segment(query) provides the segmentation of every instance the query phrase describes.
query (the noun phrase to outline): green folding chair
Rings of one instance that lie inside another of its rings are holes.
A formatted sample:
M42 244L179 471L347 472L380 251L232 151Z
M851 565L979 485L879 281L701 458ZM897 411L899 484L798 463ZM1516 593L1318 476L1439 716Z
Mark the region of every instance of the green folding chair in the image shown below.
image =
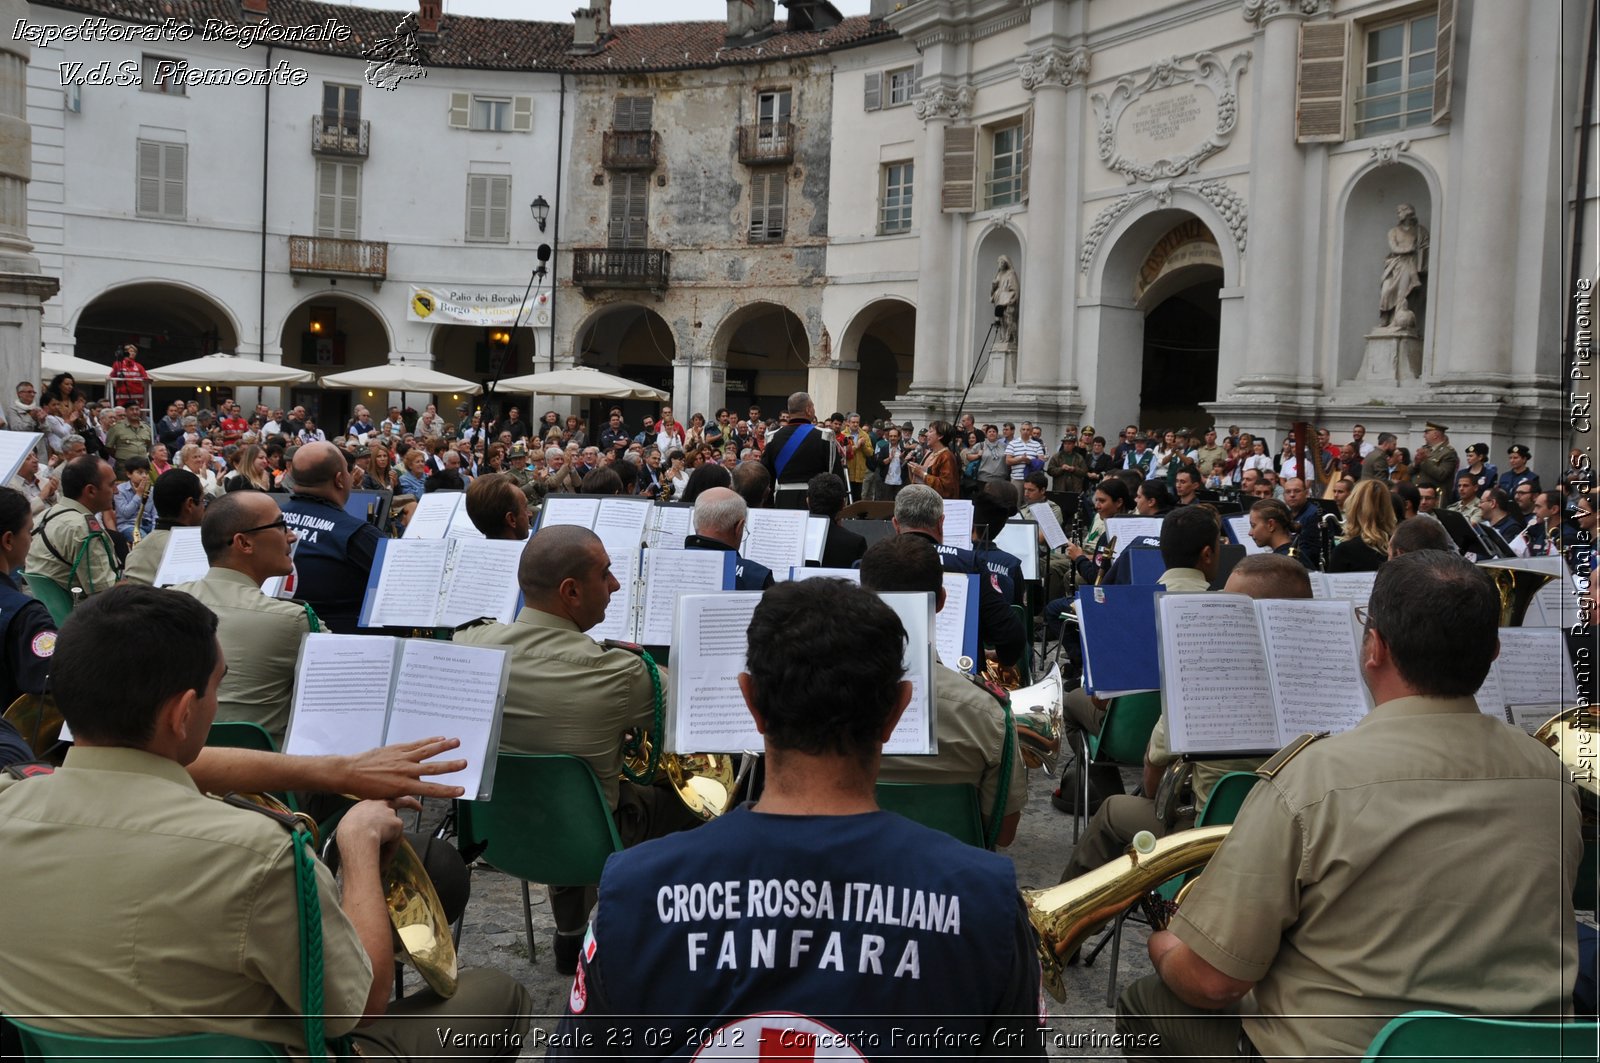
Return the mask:
M464 851L481 843L483 858L499 870L520 879L530 962L536 954L529 888L530 882L561 886L586 886L598 883L607 857L623 848L606 795L588 762L566 754L502 754L498 755L491 801L457 801L458 846Z
M1453 1063L1468 1060L1583 1060L1591 1063L1600 1056L1596 1022L1551 1022L1456 1015L1437 1011L1414 1011L1393 1019L1376 1035L1365 1056L1365 1063L1379 1060L1424 1058L1435 1063Z
M19 1034L25 1058L31 1060L67 1060L98 1061L121 1059L139 1059L158 1063L173 1061L239 1059L288 1059L279 1046L226 1034L204 1033L148 1038L115 1038L59 1033L45 1030L8 1018Z
M247 721L213 721L205 745L220 748L235 748L268 752L277 752L277 747L270 735L261 725Z
M44 604L58 628L63 625L73 609L74 603L69 589L43 574L23 572L23 577L30 592L36 600Z
M1226 773L1216 782L1196 818L1196 827L1232 824L1251 789L1262 779L1255 772L1235 771Z
M1079 768L1080 799L1074 818L1074 844L1088 820L1090 764L1104 764L1142 766L1149 738L1161 714L1161 696L1159 690L1124 695L1111 700L1097 736L1080 731Z
M976 787L969 783L908 783L878 782L876 786L877 804L884 810L894 812L923 825L948 834L962 842L980 848L986 847Z

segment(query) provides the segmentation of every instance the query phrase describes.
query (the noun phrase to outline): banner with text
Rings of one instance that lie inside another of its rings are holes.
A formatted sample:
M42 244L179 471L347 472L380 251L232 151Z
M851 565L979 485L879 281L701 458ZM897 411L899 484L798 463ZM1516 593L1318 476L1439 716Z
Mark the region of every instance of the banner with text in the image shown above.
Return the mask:
M409 321L466 325L511 327L518 323L525 327L548 327L550 322L550 294L548 289L537 289L529 293L525 303L522 290L466 289L446 287L424 287L412 285L410 289L407 316Z

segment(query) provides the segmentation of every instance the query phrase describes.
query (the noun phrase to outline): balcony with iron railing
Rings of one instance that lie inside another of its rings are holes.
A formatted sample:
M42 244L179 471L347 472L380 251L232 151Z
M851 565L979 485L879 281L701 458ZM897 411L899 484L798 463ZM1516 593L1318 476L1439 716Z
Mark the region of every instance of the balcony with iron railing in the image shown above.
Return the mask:
M309 236L289 236L290 274L298 276L354 277L371 280L376 290L387 276L387 242Z
M312 150L314 154L332 155L359 158L366 158L369 153L370 121L315 115L313 119Z
M739 161L743 164L752 166L786 164L794 159L794 131L791 123L787 121L746 124L739 128Z
M603 289L641 289L661 292L668 286L671 252L663 249L639 248L580 248L573 251L573 282L587 291Z
M603 133L603 167L614 170L652 170L658 165L658 135L653 131L628 131L608 130Z

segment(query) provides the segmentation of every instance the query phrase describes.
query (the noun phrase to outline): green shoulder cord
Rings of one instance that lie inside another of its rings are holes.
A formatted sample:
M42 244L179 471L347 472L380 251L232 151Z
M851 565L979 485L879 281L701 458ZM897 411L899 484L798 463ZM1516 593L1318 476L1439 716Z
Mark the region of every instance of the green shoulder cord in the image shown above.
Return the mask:
M658 667L649 652L640 647L638 654L645 666L651 682L653 699L653 717L649 758L645 771L637 774L628 767L626 758L638 756L645 736L637 734L623 743L624 762L622 768L624 777L638 785L650 785L654 782L660 759L664 735L663 731L664 701L663 690Z
M322 627L319 619L310 604L302 601L298 604L301 604L304 610L308 624L309 633L318 633L322 631Z
M311 834L302 825L293 829L291 844L294 853L296 890L299 914L300 968L307 1057L315 1061L327 1058L329 1046L325 1036L323 1016L324 1005L322 920L315 871L314 843ZM354 1053L348 1038L338 1038L332 1044L336 1059L350 1056Z
M1010 780L1016 742L1015 726L1010 700L1008 696L1001 702L1004 712L1004 731L999 779L989 822L985 835L985 848L995 850L1005 812L1005 807L1009 796Z

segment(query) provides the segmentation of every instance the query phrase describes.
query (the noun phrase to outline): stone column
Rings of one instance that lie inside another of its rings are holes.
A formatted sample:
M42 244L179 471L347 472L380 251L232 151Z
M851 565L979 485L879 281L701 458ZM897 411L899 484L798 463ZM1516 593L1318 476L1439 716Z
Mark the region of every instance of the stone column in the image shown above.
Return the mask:
M1473 161L1461 167L1458 181L1450 323L1447 384L1509 385L1515 309L1510 273L1519 257L1519 212L1528 72L1525 67L1529 39L1527 13L1515 5L1475 2L1469 7L1470 23L1456 30L1456 71L1470 74L1454 85L1467 98L1454 108L1463 142L1460 158ZM1445 301L1429 293L1430 304L1441 307ZM1462 64L1459 49L1468 49L1467 64Z
M26 43L0 36L0 396L13 397L16 384L24 378L39 384L42 304L59 290L59 279L42 276L27 233L27 186L31 176L31 130L27 120L27 73L30 51ZM29 14L25 0L0 0L0 22L12 27Z
M1089 61L1086 49L1066 51L1048 46L1019 61L1022 86L1033 94L1033 128L1029 181L1029 239L1021 272L1018 383L1021 388L1058 385L1071 379L1067 338L1072 335L1074 280L1073 260L1081 184L1078 168L1068 165L1068 145L1080 142L1082 102L1068 97L1081 95Z
M957 241L962 218L957 214L946 214L942 211L945 134L952 122L970 113L970 91L937 85L918 96L914 103L915 114L925 122L924 144L917 177L917 197L922 205L919 228L919 304L916 323L912 392L928 387L960 388L965 379L964 361L952 348L961 299L955 283L961 258Z
M1246 332L1243 375L1235 384L1235 392L1290 391L1312 387L1311 351L1301 328L1303 260L1302 243L1309 209L1304 192L1303 154L1295 139L1295 120L1299 30L1308 10L1317 11L1317 1L1261 4L1259 0L1245 0L1244 17L1258 23L1260 62L1252 64L1257 80L1254 102L1255 120L1252 137L1249 249L1246 264Z

